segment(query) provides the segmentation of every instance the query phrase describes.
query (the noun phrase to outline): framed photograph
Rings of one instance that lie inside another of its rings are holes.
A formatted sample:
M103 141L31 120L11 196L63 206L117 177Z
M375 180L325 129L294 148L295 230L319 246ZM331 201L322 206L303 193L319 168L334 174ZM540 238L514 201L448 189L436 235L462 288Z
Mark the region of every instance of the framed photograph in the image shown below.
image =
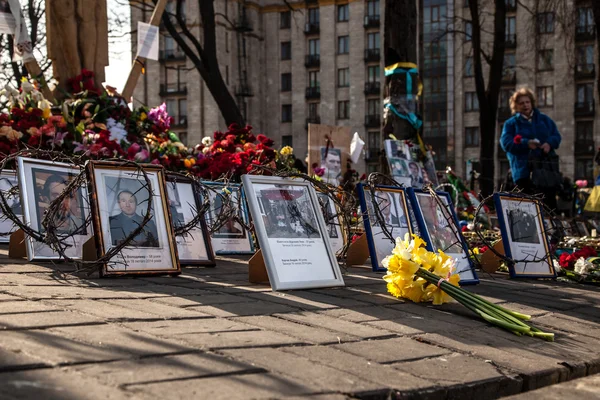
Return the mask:
M67 186L81 171L78 167L68 164L22 157L17 158L19 178L19 190L21 198L21 204L26 205L23 209L24 223L41 233L45 231L42 222L46 211L52 202L61 196ZM57 217L55 224L59 238L66 247L65 252L68 257L75 259L81 259L83 245L92 235L92 226L87 224L90 211L87 188L83 185L65 198L62 205L62 211ZM26 236L26 248L29 261L59 260L61 256L49 246Z
M194 187L191 179L177 175L167 174L167 197L174 229L185 226L195 218L201 206L201 202L198 194ZM212 266L216 265L215 258L212 248L205 219L201 218L197 225L184 234L175 236L180 264L185 265L203 265Z
M428 192L408 188L408 192L420 230L422 239L426 241L428 250L436 252L440 250L457 260L456 271L460 276L460 285L480 283L472 262L468 254L468 247L459 227L457 216L449 194L445 192L436 192L443 204L439 204L437 200Z
M322 178L325 182L334 186L338 186L341 181L342 177L342 154L341 149L322 146L320 149L320 167L324 169L324 174Z
M234 220L229 220L224 225L211 235L212 246L216 254L254 254L255 250L254 246L254 242L251 236L242 225ZM212 224L218 217L221 212L223 202L226 196L231 196L229 201L236 209L238 217L247 224L249 221L245 195L241 185L233 183L226 185L216 182L210 182L206 181L202 183L211 186L214 190L209 190L209 194L211 206L209 210L206 214L206 220L208 224ZM222 190L226 189L231 193L225 194Z
M132 274L179 274L180 270L175 237L169 207L164 170L160 165L144 165L144 169L150 182L150 188L139 169L132 166L124 166L117 163L98 161L90 161L87 165L88 181L91 187L92 212L94 225L97 253L101 258L114 247L119 245L141 226L148 208L148 203L151 195L152 201L151 218L122 251L104 265L101 271L101 276ZM179 200L182 205L188 199L183 193L179 192Z
M401 158L391 157L393 158L387 158L390 171L393 179L407 187L409 187L412 185L412 181L408 166L411 162Z
M344 282L335 254L330 244L328 230L321 212L316 192L308 181L266 176L243 175L242 178L254 224L271 285L274 290L343 286Z
M580 237L585 237L585 236L589 237L590 235L590 233L585 222L585 221L580 220L576 220L575 223L575 227L576 227Z
M568 236L572 237L576 236L576 232L574 228L573 227L571 222L565 219L563 219L562 221L561 219L561 224L564 234L564 236Z
M542 211L539 201L514 194L504 193L494 193L494 200L499 219L505 254L514 260L525 260L509 266L510 277L528 277L532 278L547 277L555 277L555 272L552 263Z
M6 200L8 206L13 213L22 221L23 217L23 212L22 205L19 194L11 191L14 188L18 188L18 181L16 171L4 170L0 174L0 190L3 194ZM18 228L14 222L1 212L0 213L0 243L9 243L11 234Z
M384 146L387 159L394 158L398 158L411 161L411 155L410 148L406 142L397 140L388 139L384 141Z
M339 215L339 212L334 201L332 201L330 197L323 193L317 193L319 202L327 228L330 243L333 251L336 255L344 246L345 242L345 238L342 226L342 221Z
M395 241L390 240L386 235L376 214L375 203L379 209L384 219L383 222L394 239L399 237L404 239L406 233L413 233L410 221L410 214L405 190L401 188L388 186L377 186L373 195L368 185L361 184L359 187L359 197L365 230L367 237L369 248L369 252L373 271L383 271L387 270L382 266L383 259L391 254L395 246Z

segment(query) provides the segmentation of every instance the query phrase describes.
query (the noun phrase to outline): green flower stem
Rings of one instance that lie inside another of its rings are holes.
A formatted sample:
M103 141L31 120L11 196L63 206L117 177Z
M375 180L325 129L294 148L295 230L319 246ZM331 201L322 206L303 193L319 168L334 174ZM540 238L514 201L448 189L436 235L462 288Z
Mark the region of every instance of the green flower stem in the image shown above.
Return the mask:
M522 333L526 334L530 332L529 328L526 328L512 324L506 322L490 316L480 311L479 310L479 315L488 322L489 322L504 328L505 329Z
M494 304L495 307L521 320L530 320L532 316L525 314L524 314L504 308L502 306L492 303L489 304ZM486 300L475 293L469 292L472 296L482 301L484 301L488 302L490 301Z

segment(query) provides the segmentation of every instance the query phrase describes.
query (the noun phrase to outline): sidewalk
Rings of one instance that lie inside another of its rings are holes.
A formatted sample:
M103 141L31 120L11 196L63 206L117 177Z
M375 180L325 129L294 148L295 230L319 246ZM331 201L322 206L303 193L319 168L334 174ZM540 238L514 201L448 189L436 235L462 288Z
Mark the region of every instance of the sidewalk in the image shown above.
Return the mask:
M509 281L503 276L483 277L480 285L471 289L491 300L534 316L533 322L557 335L554 344L527 337L518 337L479 321L458 303L435 307L401 301L388 296L380 274L353 267L345 277L346 288L272 293L269 287L250 284L247 279L247 258L219 257L217 268L186 268L179 277L115 279L80 278L62 273L71 269L70 265L32 264L7 259L5 249L0 256L0 355L0 399L192 399L308 398L316 400L354 398L373 399L404 398L451 399L485 399L507 396L600 372L600 288L546 281Z

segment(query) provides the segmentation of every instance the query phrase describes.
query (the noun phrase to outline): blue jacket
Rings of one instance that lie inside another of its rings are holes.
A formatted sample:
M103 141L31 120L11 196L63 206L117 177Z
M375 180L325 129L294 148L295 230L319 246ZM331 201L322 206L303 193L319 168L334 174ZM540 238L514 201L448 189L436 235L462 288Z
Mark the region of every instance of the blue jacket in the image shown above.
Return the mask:
M500 144L502 148L507 154L514 182L521 179L530 177L530 172L528 164L530 150L528 146L528 141L537 138L541 144L548 143L553 151L558 148L561 142L561 136L553 120L549 117L538 110L534 108L533 115L531 123L519 113L516 114L505 122L500 140ZM515 143L515 136L521 135L521 141L519 144ZM533 151L541 154L542 150L539 148Z

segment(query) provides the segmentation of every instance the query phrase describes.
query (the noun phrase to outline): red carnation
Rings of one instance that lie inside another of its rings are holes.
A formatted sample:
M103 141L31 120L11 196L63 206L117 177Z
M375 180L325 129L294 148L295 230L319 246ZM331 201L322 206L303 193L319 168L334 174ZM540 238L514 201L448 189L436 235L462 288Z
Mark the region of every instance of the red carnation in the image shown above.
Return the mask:
M521 144L522 140L522 136L520 135L516 135L513 140L515 144Z

